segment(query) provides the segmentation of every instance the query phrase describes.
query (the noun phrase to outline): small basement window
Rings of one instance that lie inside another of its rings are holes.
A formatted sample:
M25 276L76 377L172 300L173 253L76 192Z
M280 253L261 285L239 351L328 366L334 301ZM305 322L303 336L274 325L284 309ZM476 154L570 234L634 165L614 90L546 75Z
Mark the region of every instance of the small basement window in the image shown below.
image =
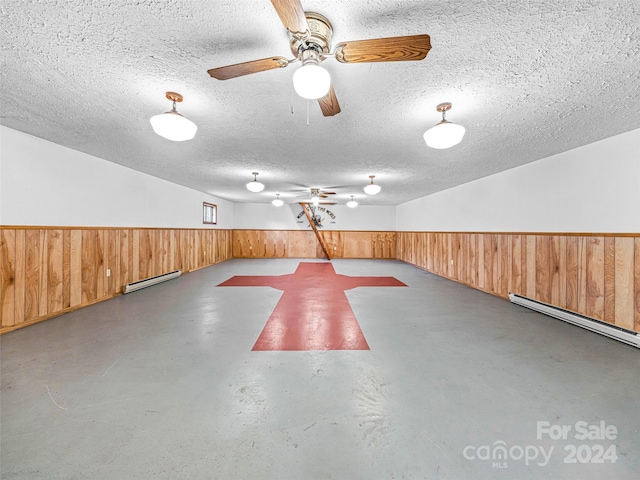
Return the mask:
M217 206L214 204L203 202L203 224L217 224Z

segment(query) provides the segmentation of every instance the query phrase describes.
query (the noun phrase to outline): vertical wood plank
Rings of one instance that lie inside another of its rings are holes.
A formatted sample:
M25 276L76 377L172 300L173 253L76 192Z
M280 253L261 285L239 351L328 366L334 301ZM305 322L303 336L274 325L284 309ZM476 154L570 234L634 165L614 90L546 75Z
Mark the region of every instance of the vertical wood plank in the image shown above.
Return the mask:
M40 267L39 272L39 301L38 316L45 316L48 312L48 235L49 231L41 229L40 231L39 244Z
M176 265L175 259L176 253L176 239L175 230L168 230L169 253L169 271L173 271L177 270Z
M36 229L31 230L26 230L25 234L26 250L26 278L25 291L24 320L28 321L36 319L39 315L39 301L40 289L39 285L40 275L40 231Z
M120 289L119 285L120 277L120 231L115 229L105 230L106 262L106 269L110 270L110 275L105 278L105 295L112 296L116 294Z
M481 289L485 289L485 254L484 256L485 247L484 243L485 237L483 234L478 234L477 237L477 287Z
M459 273L458 266L459 268L460 246L460 238L459 234L453 233L448 235L449 239L449 243L448 276L453 279L459 281Z
M170 271L170 258L171 254L170 235L170 230L166 229L162 229L162 235L163 239L162 244L163 257L162 258L162 274L168 273Z
M131 255L131 277L129 283L133 282L137 282L140 278L140 230L136 228L135 230L131 230L131 250L128 255Z
M82 252L81 256L82 288L82 303L89 303L95 301L97 297L96 268L97 270L96 260L97 230L82 230Z
M527 275L526 282L526 295L531 298L536 298L536 273L537 275L536 266L536 235L526 235L526 271Z
M535 282L536 286L535 293L535 299L545 303L550 303L551 299L550 290L550 277L549 273L550 263L550 258L549 237L545 236L539 235L535 237L536 246L535 244Z
M495 234L491 234L490 246L491 268L490 266L491 290L494 293L499 293L499 271L500 253L499 236Z
M549 246L549 292L550 304L557 306L561 305L560 304L560 237L556 235L548 236Z
M618 237L614 239L615 261L615 271L614 286L615 290L614 311L614 320L616 325L632 330L635 328L634 315L634 238Z
M498 288L497 293L503 297L508 297L509 289L509 279L510 257L510 235L498 235L499 260L498 265Z
M25 230L21 229L16 230L15 249L15 286L14 299L15 305L14 326L23 323L25 318L25 302L26 280L26 239Z
M605 237L604 240L604 321L610 323L616 323L616 313L615 309L616 289L616 237ZM633 239L631 239L631 244L633 244Z
M634 266L634 303L635 331L640 332L640 238L634 238L634 259L635 257Z
M600 320L604 319L604 237L589 237L587 241L587 288L586 293L587 297L586 310L586 315Z
M484 259L484 289L490 292L495 292L494 263L497 260L496 257L495 235L491 234L483 234L483 242L484 248L481 253Z
M558 236L558 281L559 297L558 306L562 308L567 308L567 280L566 257L566 251L567 249L566 244L567 236Z
M95 259L96 267L95 273L96 277L96 299L102 298L105 296L106 270L105 263L106 265L105 241L104 230L96 230L96 246L95 251L96 255Z
M174 245L173 250L174 248L174 270L183 270L182 259L182 239L180 230L174 230L174 239L173 241Z
M83 302L82 297L83 284L82 279L83 274L82 269L82 258L83 230L72 230L70 234L70 306L73 307L79 305Z
M474 232L474 234L469 234L469 253L468 257L469 267L468 283L472 286L477 288L478 284L478 268L477 261L478 255L477 240L477 236Z
M566 241L566 309L577 312L578 310L578 265L579 261L578 242L578 238L574 236L569 236Z
M63 309L69 308L71 303L70 266L71 248L71 230L64 230L63 233Z
M527 253L528 243L526 235L521 235L521 257L520 261L521 275L521 291L523 296L527 296L528 283L527 258L528 258Z
M586 315L587 309L587 237L577 237L577 241L578 245L577 249L578 255L577 289L578 303L578 307L577 311Z
M132 237L130 229L123 229L118 231L119 241L119 279L116 292L121 292L125 284L131 283L131 272L132 258L131 253Z
M62 230L49 230L47 237L47 256L48 262L47 269L48 273L47 278L48 283L47 288L47 310L48 314L53 314L63 309L63 283L64 271L63 252L64 248L63 241L63 234Z
M509 278L510 276L509 288L511 292L522 295L522 260L521 235L511 235L511 261Z
M152 257L152 249L150 235L148 229L141 229L139 232L139 278L140 280L148 278L150 275L150 271L152 268L150 265Z
M0 288L0 326L13 326L15 323L15 238L16 234L14 229L2 229L0 232L0 275L1 279Z
M189 261L191 269L198 269L197 254L197 236L195 230L189 230Z

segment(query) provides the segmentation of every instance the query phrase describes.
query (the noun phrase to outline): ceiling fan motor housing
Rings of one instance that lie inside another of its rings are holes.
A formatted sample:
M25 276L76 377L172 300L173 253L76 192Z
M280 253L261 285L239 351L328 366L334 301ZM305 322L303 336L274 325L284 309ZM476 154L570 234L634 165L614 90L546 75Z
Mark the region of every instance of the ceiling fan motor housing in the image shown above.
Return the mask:
M327 18L315 12L305 12L306 17L310 32L310 38L303 40L292 36L290 43L292 53L297 57L303 52L311 48L319 53L329 53L333 29L331 24Z

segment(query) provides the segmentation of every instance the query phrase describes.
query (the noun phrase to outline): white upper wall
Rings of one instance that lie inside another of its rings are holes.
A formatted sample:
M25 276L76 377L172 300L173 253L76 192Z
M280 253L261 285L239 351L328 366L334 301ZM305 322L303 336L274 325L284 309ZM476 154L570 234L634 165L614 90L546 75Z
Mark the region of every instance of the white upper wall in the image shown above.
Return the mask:
M640 228L640 129L638 129L394 207L361 205L352 210L342 205L325 206L336 218L321 210L324 229L390 231L483 231L638 233ZM5 127L0 126L0 224L11 225L203 228L202 217L202 201L218 204L218 223L214 228L305 230L309 228L298 204L275 207L270 204L237 204L124 167Z
M353 209L342 205L320 205L317 213L322 219L322 229L327 230L354 230L391 231L395 230L395 206L374 206L360 205ZM286 204L281 207L276 207L270 204L248 203L237 203L235 207L235 228L240 229L298 230L306 230L310 229L307 219L298 203Z
M396 230L401 231L585 232L630 233L640 232L640 128L459 186L399 205L396 211Z
M234 203L127 168L122 166L0 125L0 224L9 225L146 227L193 228L233 228ZM218 218L217 225L202 225L202 202L217 204Z

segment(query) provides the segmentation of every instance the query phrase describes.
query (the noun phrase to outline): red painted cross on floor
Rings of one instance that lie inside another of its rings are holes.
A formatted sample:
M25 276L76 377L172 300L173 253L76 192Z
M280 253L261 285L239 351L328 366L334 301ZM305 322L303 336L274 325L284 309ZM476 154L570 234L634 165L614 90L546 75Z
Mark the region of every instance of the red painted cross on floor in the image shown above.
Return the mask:
M368 350L369 348L344 291L363 286L407 286L393 277L353 277L336 273L332 264L301 262L294 274L275 276L235 276L217 286L270 286L284 292L254 346L252 351L281 350Z

